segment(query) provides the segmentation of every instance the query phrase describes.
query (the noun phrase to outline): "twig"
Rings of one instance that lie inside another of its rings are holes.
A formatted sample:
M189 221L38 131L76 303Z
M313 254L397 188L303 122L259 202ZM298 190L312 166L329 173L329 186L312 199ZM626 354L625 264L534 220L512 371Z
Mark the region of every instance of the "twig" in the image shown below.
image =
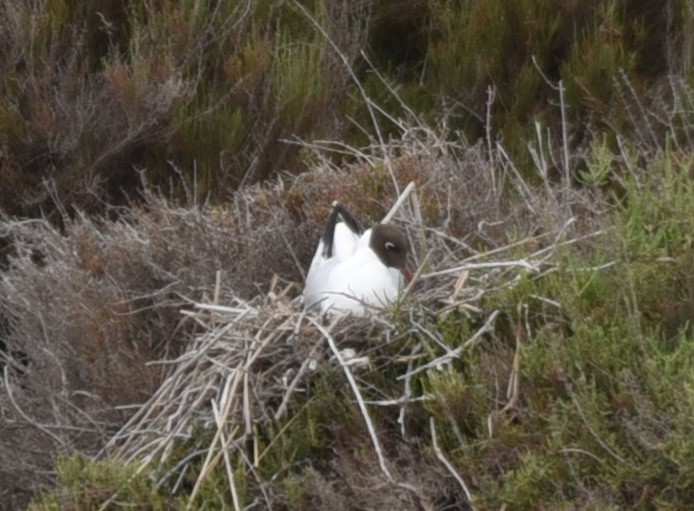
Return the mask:
M534 272L538 271L537 266L523 259L524 260L512 261L503 261L483 263L468 263L455 267L429 273L421 276L421 279L427 279L449 274L476 269L484 269L507 268L521 267Z
M375 103L372 101L351 65L349 60L339 47L326 31L320 24L298 0L294 0L292 4L310 21L331 47L343 64L348 72L363 99L369 113L373 127L385 157L385 149L386 145L374 110ZM387 165L392 182L396 192L398 189L398 185L390 165Z
M529 332L529 327L527 327L527 315L528 309L522 302L518 306L518 323L516 329L516 347L514 355L513 363L507 389L507 396L508 400L504 407L499 411L492 412L489 416L487 421L489 438L493 438L493 418L502 414L516 407L520 396L520 369L521 349L522 345L521 338L521 310L525 310L526 322L526 332Z
M402 303L412 290L415 284L419 279L423 270L426 266L432 253L431 249L426 255L421 263L417 269L411 280L408 284L404 291L400 294L399 298L399 302Z
M63 448L67 447L66 441L49 431L48 426L41 424L27 415L21 408L15 400L12 393L11 386L8 375L8 368L6 365L3 370L5 387L8 398L15 409L26 422L53 439L59 445Z
M240 511L240 506L238 493L236 489L236 485L234 480L233 471L229 457L228 449L222 447L221 451L223 455L232 501L235 511ZM224 426L224 421L219 412L219 408L214 400L211 402L213 414L219 431L221 431ZM223 432L221 433L220 438L222 445L225 446L230 442L234 435L230 435L230 439L228 442ZM226 401L222 400L223 404Z
M126 423L106 444L97 455L101 456L119 440L129 435L128 433L137 424L143 425L162 405L175 394L176 385L173 383L200 361L205 354L215 346L216 342L248 315L251 309L242 310L234 320L218 330L206 340L201 349L196 350L192 353L186 353L176 360L176 367L173 373L166 379L155 393ZM166 437L171 439L173 431Z
M463 479L444 455L438 444L436 430L433 417L430 417L430 426L432 441L432 445L437 458L443 463L446 468L457 481L461 487L467 498L471 509L475 511L475 507L473 503L473 498Z
M314 325L327 341L329 346L344 372L352 389L364 419L378 458L381 470L386 477L390 482L394 482L385 462L377 435L365 404L355 380L349 368L344 362L340 353L330 333L312 317L307 317L308 321Z
M536 58L533 54L531 58L536 69L547 85L559 93L560 105L560 110L562 130L563 165L564 169L564 186L569 187L570 183L569 153L568 142L568 121L566 113L566 107L564 94L566 90L563 85L563 81L559 80L558 84L556 85L547 77L541 69Z
M403 191L398 198L387 214L386 214L381 223L387 223L391 220L398 210L402 205L405 200L415 188L415 182L410 182Z
M509 168L511 169L512 173L516 178L514 182L518 191L523 198L526 206L534 215L538 215L532 204L532 200L533 194L510 157L501 144L497 141L497 149L500 155L503 156L504 160Z
M487 89L486 114L485 121L485 129L487 148L488 157L490 161L494 162L494 154L492 140L492 107L494 103L496 94L496 90L495 86L491 85ZM497 188L496 177L494 171L494 165L490 165L489 170L491 178L492 189L496 194Z
M558 451L564 453L579 453L587 456L604 465L606 461L592 453L583 449L577 448L563 448Z
M224 404L221 416L224 419L218 423L218 426L212 441L211 441L207 456L204 462L194 486L188 499L188 503L185 509L191 509L193 503L202 483L215 464L213 461L214 446L219 442L223 432L223 428L219 424L223 424L227 417L231 408L231 404L234 402L234 398L228 398ZM238 368L231 373L227 379L227 385L231 384L231 388L228 394L234 396L237 387L241 381L242 371ZM222 443L222 450L224 450L224 443Z
M310 366L315 363L314 356L318 349L319 345L315 345L311 350L302 363L296 375L288 386L281 403L274 415L274 419L277 420L281 419L286 412L291 397L296 387Z
M618 461L623 464L627 463L624 459L611 449L598 435L589 423L580 405L576 396L571 388L569 388L568 391L579 415L585 426L596 441L605 451Z
M416 374L434 367L440 367L459 357L460 353L477 342L483 334L493 330L493 324L500 311L495 310L489 317L485 323L475 334L459 347L453 350L450 350L444 355L397 378L399 380L405 379L412 375Z

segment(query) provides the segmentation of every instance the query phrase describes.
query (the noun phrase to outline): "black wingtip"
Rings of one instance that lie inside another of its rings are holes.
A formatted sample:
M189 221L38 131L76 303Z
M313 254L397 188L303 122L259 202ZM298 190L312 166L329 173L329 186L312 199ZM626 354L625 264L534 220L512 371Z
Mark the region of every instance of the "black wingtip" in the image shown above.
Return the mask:
M363 234L364 229L361 223L341 204L336 200L332 202L332 212L327 222L322 236L323 246L323 253L324 257L329 258L333 256L333 246L335 229L338 222L344 221L351 230L358 235Z
M337 212L337 213L341 218L348 226L352 231L359 235L363 234L364 228L357 218L337 201L333 201L333 213Z

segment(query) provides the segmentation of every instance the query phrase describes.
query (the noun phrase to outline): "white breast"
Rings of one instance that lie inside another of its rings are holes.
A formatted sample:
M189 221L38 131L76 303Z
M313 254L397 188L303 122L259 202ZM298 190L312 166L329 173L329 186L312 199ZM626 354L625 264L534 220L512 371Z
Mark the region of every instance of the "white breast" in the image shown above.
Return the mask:
M371 230L367 230L358 241L351 256L329 262L321 267L320 276L324 283L319 292L320 307L322 311L337 312L350 312L356 315L364 315L373 308L381 308L392 303L396 300L404 282L401 272L394 268L389 268L384 265L373 250L369 246Z
M359 236L348 228L344 223L340 222L335 227L332 256L328 257L324 254L325 248L324 241L320 241L308 272L304 292L305 305L307 309L312 310L322 309L321 303L331 275L336 266L352 257L355 253L359 242Z

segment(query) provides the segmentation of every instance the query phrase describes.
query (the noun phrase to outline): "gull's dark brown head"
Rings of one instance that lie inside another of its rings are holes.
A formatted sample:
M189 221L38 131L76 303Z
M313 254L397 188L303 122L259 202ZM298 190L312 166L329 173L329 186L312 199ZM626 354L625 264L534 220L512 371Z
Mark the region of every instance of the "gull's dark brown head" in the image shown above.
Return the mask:
M404 232L396 226L387 224L378 224L373 227L370 242L370 247L374 251L385 266L395 268L401 271L408 282L412 279L413 275L412 269L408 262L408 256L411 250L411 247L408 239Z

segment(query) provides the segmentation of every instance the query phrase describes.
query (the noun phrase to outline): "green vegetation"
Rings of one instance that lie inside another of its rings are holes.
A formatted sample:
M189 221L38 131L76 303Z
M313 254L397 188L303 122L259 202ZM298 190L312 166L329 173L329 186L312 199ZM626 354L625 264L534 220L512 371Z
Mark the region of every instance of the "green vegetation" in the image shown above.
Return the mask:
M137 466L105 461L96 463L79 454L59 457L56 461L56 471L63 490L46 495L39 504L32 504L27 508L32 511L44 510L87 509L97 509L105 503L104 509L116 509L125 501L130 506L153 511L175 509L177 500L182 504L182 498L175 499L163 492L154 490L147 474L138 473Z
M528 222L518 219L497 241L529 241L509 247L503 260L545 261L534 271L501 272L473 270L463 290L483 292L470 306L441 312L441 289L449 289L456 276L414 290L416 303L404 304L384 324L346 323L332 337L371 359L370 368L352 368L364 401L395 401L403 395L403 376L409 375L410 398L418 398L402 409L396 405L372 405L367 408L393 479L412 485L409 491L385 483L378 467L373 444L354 396L336 363L323 363L299 385L303 390L293 396L287 414L277 420L253 418L253 431L221 451L213 439L215 429L198 429L158 464L148 461L138 473L138 462L87 461L80 455L57 463L61 488L34 501L31 509L96 509L107 497L157 510L163 501L170 507L192 506L225 509L243 508L259 501L278 509L357 509L371 502L387 507L409 500L397 491L437 505L469 503L461 488L437 462L439 450L466 484L476 509L510 508L681 509L694 499L693 445L694 399L692 323L694 316L691 245L694 233L694 189L690 181L692 158L668 149L633 167L616 159L607 172L605 143L594 143L583 172L586 188L564 205L582 225L549 242L527 234L547 212ZM524 207L561 196L565 189L538 188ZM259 356L254 367L266 372L276 358L290 364L291 354ZM618 180L620 193L606 194L586 186ZM282 336L273 351L285 345L286 327L276 331L264 326L255 335ZM226 421L222 435L238 433L245 420L239 417ZM447 211L428 204L420 209L431 212L423 225L437 226L436 215ZM411 163L401 159L395 166L396 178L412 175ZM309 346L316 346L316 329L305 324L300 332ZM435 254L433 271L450 268L460 255L448 261ZM293 345L297 365L307 359L302 347ZM299 187L304 175L290 188L295 193L311 193ZM499 311L491 329L483 329L494 311ZM369 178L369 173L354 172L356 183ZM428 244L438 252L441 242L429 236ZM443 361L422 372L417 369L435 360ZM277 410L277 397L262 405ZM446 359L444 346L460 354ZM287 188L263 192L285 196ZM435 200L432 188L421 200ZM271 321L281 326L284 320L282 314ZM234 367L220 358L218 366ZM385 487L374 496L374 485ZM419 166L425 177L428 163ZM384 344L385 328L391 341ZM467 342L482 330L476 342Z
M137 170L146 169L150 183L171 188L172 175L196 183L198 198L225 199L228 188L263 180L282 171L300 172L307 169L298 140L338 140L354 148L391 137L399 137L410 122L432 124L442 119L449 130L461 130L466 139L502 140L523 173L530 175L532 164L525 149L526 139L538 120L558 134L563 120L576 127L571 144L578 148L606 126L621 136L628 127L635 128L636 103L657 104L652 92L662 87L668 74L691 80L691 8L685 0L637 2L571 2L560 5L546 0L467 2L440 0L412 2L406 6L390 0L335 4L321 1L302 3L268 0L257 2L153 2L145 0L74 3L66 0L21 5L7 0L0 3L0 35L8 48L0 58L0 136L2 183L0 206L7 212L32 215L53 210L55 198L84 210L101 211L100 198L112 203L134 196L141 183ZM560 81L564 89L565 115L551 105ZM52 194L41 185L47 177L54 181Z

